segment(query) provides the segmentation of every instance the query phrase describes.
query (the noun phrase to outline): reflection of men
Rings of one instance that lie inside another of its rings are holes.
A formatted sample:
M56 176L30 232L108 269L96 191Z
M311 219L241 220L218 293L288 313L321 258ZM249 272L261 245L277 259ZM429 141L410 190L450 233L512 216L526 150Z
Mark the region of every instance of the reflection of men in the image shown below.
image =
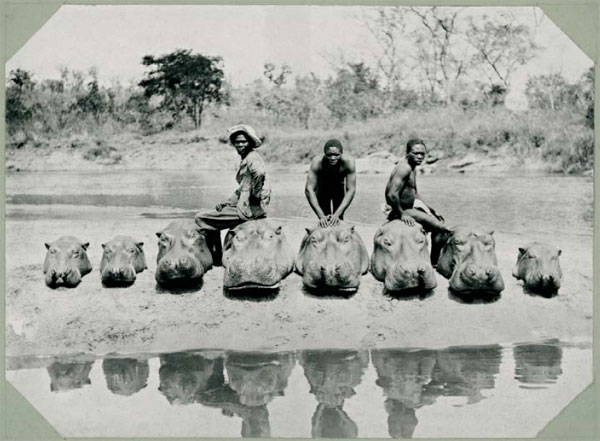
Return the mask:
M103 370L109 390L115 394L127 396L132 395L146 387L149 373L149 366L147 360L140 360L132 358L104 358L102 365Z
M425 230L432 233L432 240L431 261L433 265L437 264L439 254L445 234L451 231L443 222L443 218L436 213L433 209L425 204L417 189L415 168L424 161L426 153L426 147L423 141L419 139L410 139L407 144L406 151L406 158L401 160L394 169L388 181L385 192L386 202L391 208L388 220L399 219L409 225L414 225L415 221L422 225Z
M343 148L341 142L335 139L331 139L324 144L324 155L314 158L311 163L307 178L305 193L311 207L319 219L319 227L334 226L342 220L345 212L354 198L356 183L356 172L354 159L343 155Z

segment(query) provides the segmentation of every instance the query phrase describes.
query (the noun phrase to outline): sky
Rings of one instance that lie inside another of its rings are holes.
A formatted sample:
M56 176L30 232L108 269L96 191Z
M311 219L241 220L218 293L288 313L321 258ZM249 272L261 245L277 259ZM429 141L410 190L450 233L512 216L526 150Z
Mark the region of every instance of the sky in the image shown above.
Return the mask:
M18 68L32 71L35 78L58 78L60 66L86 71L93 67L98 69L100 82L107 83L117 79L125 84L136 83L143 77L145 70L140 61L144 55L161 55L177 49L190 49L196 53L221 56L224 62L226 77L236 86L243 85L263 76L263 66L265 62L290 65L295 74L314 73L324 78L333 72L331 60L343 52L358 57L368 57L375 43L365 28L359 25L359 17L369 8L352 6L119 6L112 5L79 6L72 5L62 7L7 63L5 72ZM544 48L538 56L516 72L513 77L513 88L517 102L529 74L561 73L570 81L576 80L593 62L548 18L539 9L531 7L507 8L523 23L535 27L537 42ZM501 9L500 8L467 8L466 12L475 16Z

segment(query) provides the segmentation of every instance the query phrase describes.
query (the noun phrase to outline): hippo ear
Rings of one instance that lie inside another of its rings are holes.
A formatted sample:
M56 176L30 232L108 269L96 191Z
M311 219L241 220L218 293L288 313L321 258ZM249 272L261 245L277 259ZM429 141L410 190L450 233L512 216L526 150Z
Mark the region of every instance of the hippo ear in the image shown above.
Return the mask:
M560 250L559 248L558 251L557 255L560 256L561 256L562 252L561 248Z
M161 237L163 233L161 232L157 232L155 233L158 238L162 238Z
M355 225L352 225L350 229L352 235L353 232L354 234L355 229Z
M526 252L525 248L519 247L519 256L521 256Z
M279 235L282 233L282 226L279 226L275 231L276 234Z
M85 242L87 243L84 243L81 245L84 250L87 250L89 246L89 242Z
M307 235L308 235L310 236L312 233L314 231L309 228L305 228Z
M102 249L105 249L106 244L104 243L101 244Z
M140 242L142 241L136 243L136 244L138 248L142 249L142 248L144 244L144 242Z
M44 244L47 250L48 249L50 248L50 244L46 243L44 243Z
M494 234L494 230L491 230L486 233L491 236Z

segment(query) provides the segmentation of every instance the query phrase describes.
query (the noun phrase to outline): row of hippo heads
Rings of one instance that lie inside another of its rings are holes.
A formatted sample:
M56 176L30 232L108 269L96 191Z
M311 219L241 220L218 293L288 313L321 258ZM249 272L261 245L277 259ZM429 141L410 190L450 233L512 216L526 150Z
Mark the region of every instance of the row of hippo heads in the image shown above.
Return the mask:
M61 286L68 287L75 287L81 282L81 278L92 271L92 266L86 252L90 243L84 243L72 236L63 236L54 242L45 244L47 251L43 267L46 285L52 288ZM102 283L108 286L113 285L130 285L136 280L136 274L147 268L142 242L137 241L128 236L117 236L109 242L102 244L103 253L100 265L100 270Z
M419 224L410 226L399 220L389 221L375 232L373 253L370 259L365 245L355 228L343 222L335 227L316 227L308 229L301 243L299 252L295 255L282 229L265 219L246 222L230 230L226 235L223 248L224 288L230 290L256 288L277 288L282 280L294 271L301 276L305 287L317 290L357 291L361 277L370 270L376 279L384 283L385 289L392 292L414 289L431 290L438 286L429 256L428 236ZM504 283L497 262L493 232L483 232L464 227L458 227L441 239L443 244L436 268L438 273L448 279L450 289L456 292L486 291L497 292L504 290ZM191 219L173 222L157 234L158 246L156 280L160 285L178 284L200 280L214 264L205 234ZM86 252L89 245L71 236L65 236L46 246L48 250L44 264L45 281L49 287L76 286L92 268ZM556 291L560 286L562 274L559 263L560 250L535 242L519 249L513 276L523 281L524 287L531 291ZM101 278L104 285L130 285L136 280L136 274L147 268L142 242L127 236L118 236L103 245L103 254L100 266Z
M377 230L374 239L374 250L371 259L371 272L376 279L383 282L386 290L394 292L416 289L425 291L434 289L437 285L428 250L428 240L425 230L418 224L410 226L399 220L394 220L386 223ZM449 280L449 288L456 293L488 292L498 293L504 290L505 286L497 261L493 231L479 231L475 229L460 226L441 237L442 246L436 268L437 272ZM519 249L516 265L513 270L513 276L522 281L526 289L533 292L549 293L556 292L560 287L562 274L559 262L561 251L551 246L533 242Z

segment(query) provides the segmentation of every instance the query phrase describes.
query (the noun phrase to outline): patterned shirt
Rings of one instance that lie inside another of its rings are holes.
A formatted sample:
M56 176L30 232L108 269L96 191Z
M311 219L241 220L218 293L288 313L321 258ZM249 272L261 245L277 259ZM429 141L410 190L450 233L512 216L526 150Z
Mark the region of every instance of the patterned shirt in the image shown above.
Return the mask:
M241 162L236 177L239 186L230 200L231 205L236 206L239 216L243 219L254 219L266 215L267 207L270 201L271 190L264 162L262 158L256 151L252 150Z

